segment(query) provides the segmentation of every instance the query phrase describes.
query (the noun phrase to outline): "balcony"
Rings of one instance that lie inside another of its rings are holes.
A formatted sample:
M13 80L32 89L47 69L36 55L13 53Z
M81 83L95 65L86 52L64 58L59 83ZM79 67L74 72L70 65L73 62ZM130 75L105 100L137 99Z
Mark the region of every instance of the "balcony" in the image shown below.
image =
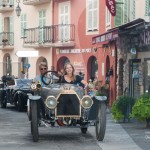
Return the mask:
M72 24L62 24L58 25L55 25L53 26L54 38L52 46L55 47L71 47L75 46L75 26Z
M32 47L36 48L41 47L71 47L75 46L75 41L74 43L75 37L75 29L74 25L66 24L68 25L61 25L47 26L34 28L24 29L24 47Z
M9 0L1 0L0 5L0 13L12 11L14 10L14 6L12 2Z
M53 30L52 26L43 26L45 27L40 27L34 28L24 29L24 47L32 47L36 48L41 47L51 47L51 46L53 39Z
M52 0L23 0L23 4L26 5L37 5L47 3L51 1Z
M1 32L0 35L0 49L3 50L10 50L14 49L14 33L12 32Z

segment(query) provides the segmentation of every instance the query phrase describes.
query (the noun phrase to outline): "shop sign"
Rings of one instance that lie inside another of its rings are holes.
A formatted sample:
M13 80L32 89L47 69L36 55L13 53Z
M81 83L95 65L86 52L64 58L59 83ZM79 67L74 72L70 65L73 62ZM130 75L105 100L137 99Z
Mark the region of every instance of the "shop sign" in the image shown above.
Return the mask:
M139 71L138 70L134 70L132 76L133 79L138 79L139 77Z
M114 0L106 0L106 5L108 9L112 16L116 16L116 1Z
M131 58L134 59L136 58L136 49L135 48L131 48L130 51Z
M67 49L59 50L59 53L63 54L70 53L76 54L85 53L91 53L91 48L86 48L88 49Z
M92 44L100 43L113 40L117 38L118 36L118 31L112 31L114 32L110 32L97 36L98 37L93 37L92 40Z

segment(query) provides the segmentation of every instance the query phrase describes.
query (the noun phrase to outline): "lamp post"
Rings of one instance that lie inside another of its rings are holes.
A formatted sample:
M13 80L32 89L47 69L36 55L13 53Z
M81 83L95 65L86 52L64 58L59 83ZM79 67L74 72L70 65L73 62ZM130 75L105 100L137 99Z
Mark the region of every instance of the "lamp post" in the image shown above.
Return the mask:
M15 10L16 10L16 13L18 17L19 17L21 13L21 9L19 5L20 1L21 0L16 0L16 1L18 4Z

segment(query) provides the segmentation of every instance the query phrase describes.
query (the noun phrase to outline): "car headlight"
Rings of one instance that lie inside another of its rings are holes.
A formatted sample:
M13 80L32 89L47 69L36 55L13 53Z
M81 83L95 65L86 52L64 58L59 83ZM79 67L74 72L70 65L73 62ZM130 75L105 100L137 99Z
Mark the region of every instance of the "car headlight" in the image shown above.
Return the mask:
M46 106L50 109L54 109L57 105L57 101L55 97L53 96L48 96L45 102Z
M93 104L93 101L90 96L84 96L81 100L81 106L86 109L90 108Z
M31 89L34 90L36 90L36 83L32 83L31 85Z
M41 85L39 81L36 86L38 88L36 89L41 89Z

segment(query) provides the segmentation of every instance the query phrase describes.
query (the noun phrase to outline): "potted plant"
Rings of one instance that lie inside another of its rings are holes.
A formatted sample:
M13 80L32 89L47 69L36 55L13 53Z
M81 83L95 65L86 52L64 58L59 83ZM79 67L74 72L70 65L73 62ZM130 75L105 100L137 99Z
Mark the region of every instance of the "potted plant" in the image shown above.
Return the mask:
M135 102L134 98L133 98L129 96L119 96L114 102L112 106L112 115L113 119L117 122L122 120L124 123L127 119L129 122L130 117L129 119L129 115L131 111L134 104L134 100Z
M149 93L147 94L148 93L141 95L136 101L134 105L132 110L131 117L134 118L138 119L140 121L145 121L146 125L146 127L150 126L150 95Z

